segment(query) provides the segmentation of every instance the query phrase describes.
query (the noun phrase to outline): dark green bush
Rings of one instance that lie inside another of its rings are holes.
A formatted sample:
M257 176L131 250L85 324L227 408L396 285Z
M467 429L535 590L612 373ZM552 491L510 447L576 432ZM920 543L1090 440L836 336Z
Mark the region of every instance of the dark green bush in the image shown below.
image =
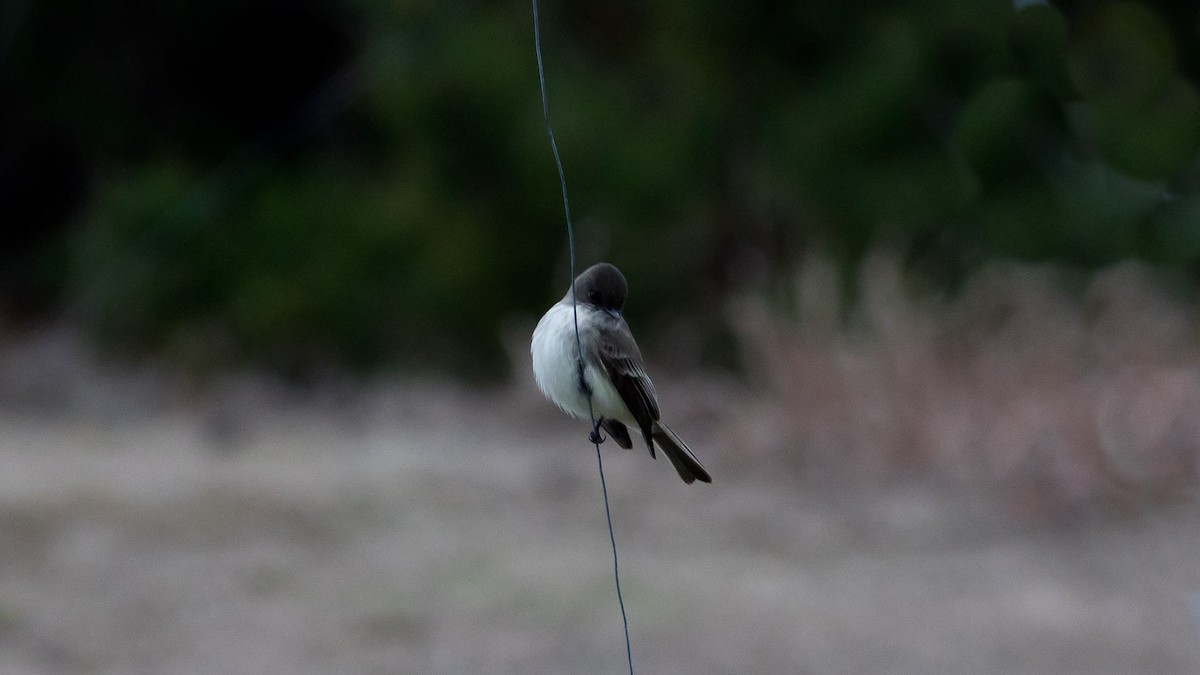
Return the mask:
M82 158L89 170L64 246L62 299L111 345L164 351L205 367L246 360L298 369L306 364L452 366L475 373L499 363L497 328L509 314L538 312L566 288L565 244L560 196L540 115L529 7L508 3L346 2L150 3L114 14L102 3L85 3L72 15L33 10L15 40L0 85ZM1008 0L915 0L883 6L865 1L748 4L657 2L542 3L549 101L572 195L581 266L605 257L623 267L632 280L631 316L675 323L684 315L704 317L686 325L703 336L720 323L714 302L731 288L784 289L795 259L814 246L835 254L851 292L857 263L871 247L897 247L922 269L952 283L992 256L1048 260L1087 269L1129 257L1200 270L1200 94L1200 12L1178 3L1117 1L1015 10Z

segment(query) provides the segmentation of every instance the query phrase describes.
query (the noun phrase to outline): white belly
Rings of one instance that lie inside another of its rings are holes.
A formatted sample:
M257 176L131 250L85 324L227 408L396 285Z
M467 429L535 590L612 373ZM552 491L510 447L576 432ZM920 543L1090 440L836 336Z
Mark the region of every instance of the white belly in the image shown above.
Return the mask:
M539 322L533 334L531 349L535 379L542 393L563 410L575 418L589 419L588 398L579 386L578 371L578 353L571 305L559 303L551 307ZM618 420L637 427L636 423L609 378L586 358L584 376L592 392L592 411L597 419L602 417ZM578 310L581 329L589 310L580 304Z

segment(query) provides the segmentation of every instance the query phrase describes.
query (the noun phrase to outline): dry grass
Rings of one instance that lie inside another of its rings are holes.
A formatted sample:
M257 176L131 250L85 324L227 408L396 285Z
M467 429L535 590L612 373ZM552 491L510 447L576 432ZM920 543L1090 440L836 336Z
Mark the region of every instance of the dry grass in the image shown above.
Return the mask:
M452 383L397 381L296 393L260 378L231 379L197 394L157 368L132 371L98 363L78 338L51 335L0 348L0 671L6 675L163 673L200 674L454 673L459 675L620 672L624 655L594 457L583 424L565 419L536 393L528 373L510 392L474 392ZM877 490L797 489L796 476L888 477L914 464L975 485L1031 469L994 459L1006 418L984 414L993 399L1016 409L1029 379L986 385L1003 332L973 314L950 326L872 287L882 311L851 336L818 324L747 323L760 347L759 389L750 391L707 377L688 382L659 381L666 415L714 471L714 485L683 485L665 461L603 445L637 672L698 675L733 673L1061 673L1065 675L1182 675L1200 672L1200 646L1188 608L1200 586L1200 501L1149 510L1141 517L1029 527L996 519L973 498L917 482ZM1094 370L1091 356L1075 374L1059 363L1053 372L1070 383ZM1072 343L1057 328L1042 338L1062 352ZM1046 309L1029 314L1077 325L1085 322ZM1010 347L1024 359L1056 352ZM1144 413L1119 402L1112 404L1140 421ZM976 448L973 436L997 445Z
M1083 289L1073 288L1075 280L1052 268L999 264L984 269L952 300L911 292L895 259L880 253L865 266L862 298L847 329L842 325L833 267L822 259L808 261L794 284L795 313L772 312L759 300L741 299L732 313L756 383L731 432L758 461L772 461L817 477L834 476L876 482L913 470L929 471L967 489L993 489L1016 515L1039 518L1077 515L1177 498L1195 486L1200 455L1200 343L1196 311L1151 270L1129 262L1099 273Z

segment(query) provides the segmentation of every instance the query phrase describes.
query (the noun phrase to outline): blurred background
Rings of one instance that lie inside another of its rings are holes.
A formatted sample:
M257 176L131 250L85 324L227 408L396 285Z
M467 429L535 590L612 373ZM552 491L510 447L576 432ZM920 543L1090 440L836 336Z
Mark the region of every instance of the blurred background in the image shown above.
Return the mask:
M626 315L643 348L668 418L715 475L714 486L682 486L666 463L604 445L637 667L655 673L1192 673L1200 671L1200 312L1200 8L1190 1L830 0L741 3L608 0L541 5L549 104L570 190L579 268L604 259L622 268L632 287ZM6 0L0 7L0 671L7 673L465 673L620 672L625 664L594 458L584 428L543 402L529 375L528 338L541 312L563 295L570 277L561 198L541 114L530 7L520 3L371 0L128 2Z

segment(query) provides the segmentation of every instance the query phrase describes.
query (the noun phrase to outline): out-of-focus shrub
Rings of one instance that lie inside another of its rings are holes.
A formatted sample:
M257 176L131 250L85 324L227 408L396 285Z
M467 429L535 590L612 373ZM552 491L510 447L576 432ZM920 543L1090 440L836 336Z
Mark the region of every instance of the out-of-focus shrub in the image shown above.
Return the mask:
M57 155L80 172L60 218L77 224L73 233L44 235L51 258L35 269L68 278L44 281L46 303L66 302L113 345L164 349L200 364L229 362L452 365L472 374L498 360L497 328L505 314L538 312L566 288L561 202L541 119L528 8L507 3L343 2L137 3L116 8L90 0L62 13L34 3L4 57L0 88L67 149ZM655 2L542 3L542 25L550 105L571 191L582 266L602 257L619 264L632 280L631 319L643 326L645 316L700 336L691 358L730 355L710 306L715 295L748 289L785 296L796 260L820 249L837 261L841 290L855 294L862 257L880 245L903 251L909 264L952 286L994 257L1052 261L1088 271L1131 257L1195 271L1200 266L1197 149L1200 144L1200 16L1180 3L1117 1L1015 9L1010 0L933 0L882 5L864 0L746 4ZM48 195L60 165L32 165L27 180ZM5 138L24 122L0 116Z
M776 466L780 475L802 475L813 481L885 483L912 475L930 476L963 490L984 491L1018 516L1041 520L1133 511L1153 504L1192 498L1200 472L1200 352L1195 339L1200 323L1194 297L1181 296L1173 279L1140 263L1120 263L1090 278L1046 265L992 263L978 270L954 299L915 291L895 254L874 252L862 268L862 295L847 329L830 320L839 312L834 267L826 258L814 257L795 281L803 319L780 314L753 297L729 305L755 386L724 403L729 420L713 445L734 448L756 467Z

